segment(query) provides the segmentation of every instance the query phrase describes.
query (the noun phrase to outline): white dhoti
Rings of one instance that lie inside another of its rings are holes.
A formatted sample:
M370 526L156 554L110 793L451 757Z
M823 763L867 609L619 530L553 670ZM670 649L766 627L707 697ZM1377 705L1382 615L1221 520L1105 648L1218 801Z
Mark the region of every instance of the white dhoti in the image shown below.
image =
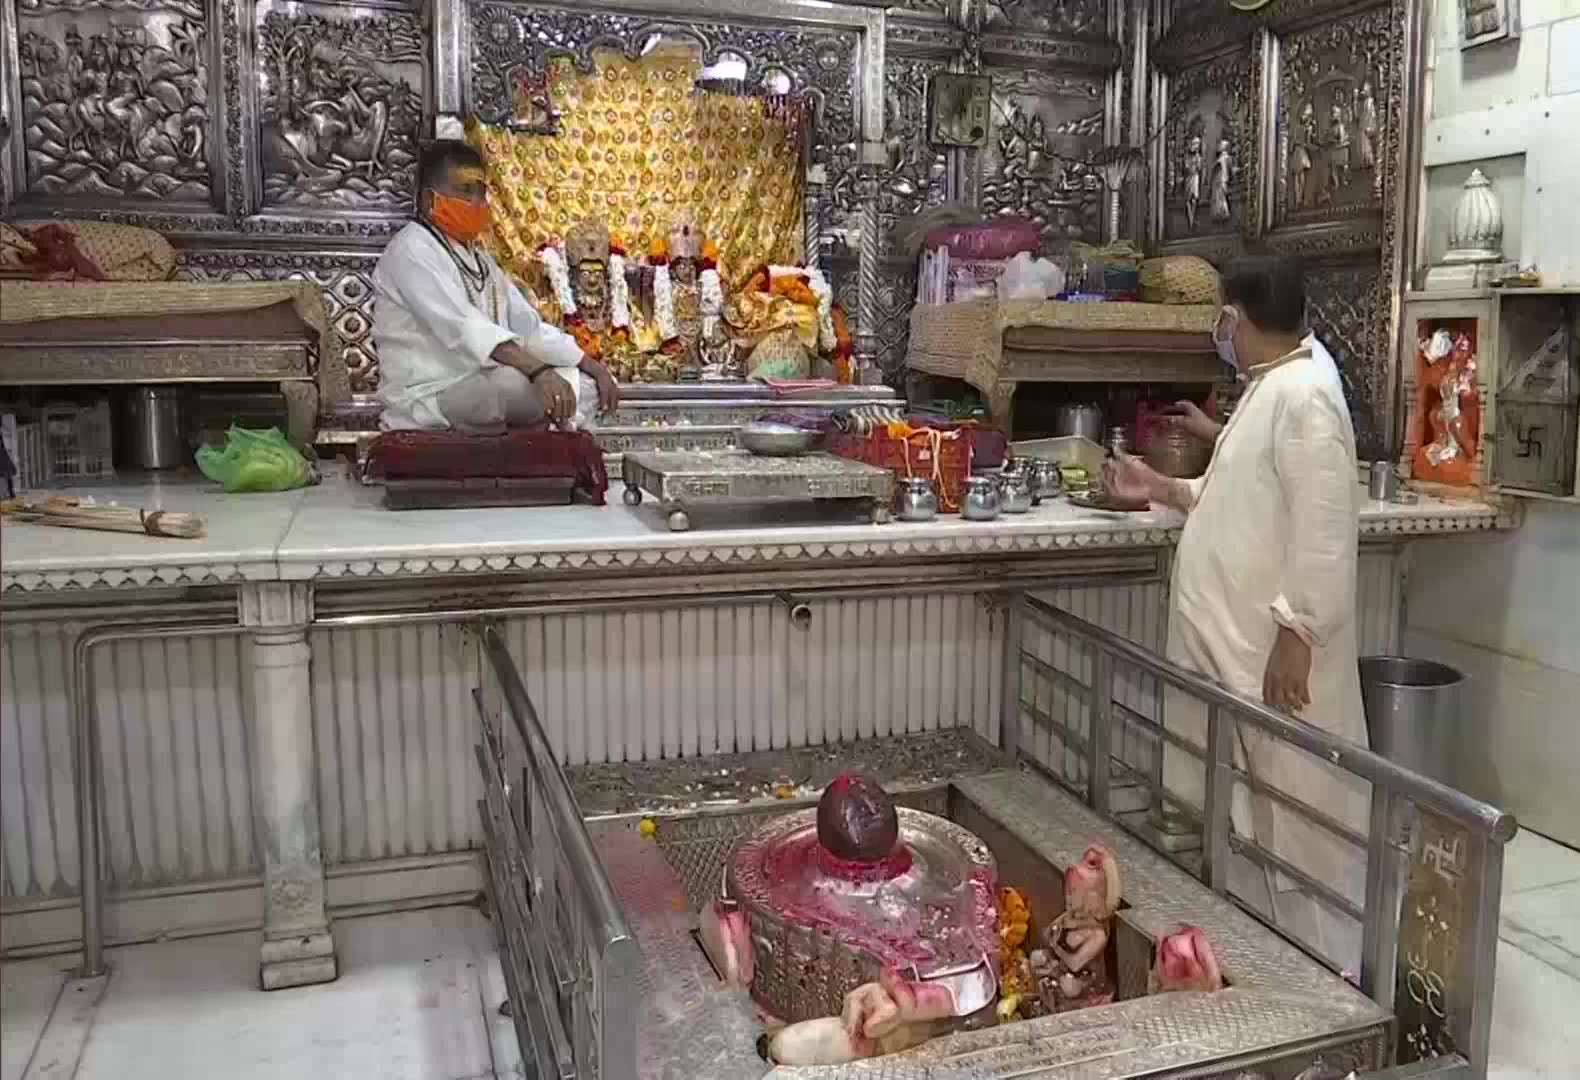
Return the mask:
M1196 497L1176 554L1167 650L1169 660L1213 678L1235 694L1260 701L1267 660L1281 626L1296 632L1311 647L1310 702L1298 719L1365 746L1367 737L1359 680L1354 612L1357 547L1357 475L1353 437L1337 371L1319 343L1313 349L1298 351L1255 377L1222 435L1206 477L1191 483ZM1231 810L1234 831L1363 909L1367 853L1285 804L1236 783ZM1363 837L1369 832L1369 789L1364 782L1244 722L1235 728L1235 763L1256 781L1313 807ZM1359 972L1361 924L1310 895L1289 878L1235 855L1228 870L1230 892L1342 970ZM1189 806L1205 807L1205 775L1201 763L1176 747L1164 747L1164 788ZM1207 746L1206 707L1172 691L1164 701L1166 728L1200 746Z

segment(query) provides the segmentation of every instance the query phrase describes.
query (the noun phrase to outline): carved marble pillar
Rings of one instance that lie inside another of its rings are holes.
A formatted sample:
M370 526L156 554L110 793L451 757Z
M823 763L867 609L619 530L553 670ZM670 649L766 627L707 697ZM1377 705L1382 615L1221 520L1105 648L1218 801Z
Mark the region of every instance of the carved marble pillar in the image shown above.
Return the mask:
M264 854L264 930L261 958L262 986L267 990L329 982L337 977L337 964L326 909L314 755L307 628L312 618L313 598L310 585L285 582L265 582L244 586L241 592L241 622L251 630L247 653L255 817Z

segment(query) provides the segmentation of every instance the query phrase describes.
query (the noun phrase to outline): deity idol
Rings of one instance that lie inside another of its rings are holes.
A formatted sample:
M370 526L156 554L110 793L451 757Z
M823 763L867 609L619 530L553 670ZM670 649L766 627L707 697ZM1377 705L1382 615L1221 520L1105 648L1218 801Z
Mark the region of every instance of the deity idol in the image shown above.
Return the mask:
M1110 850L1095 844L1088 848L1081 861L1070 867L1065 876L1065 910L1044 930L1044 949L1034 950L1029 959L1030 973L1035 977L1044 1006L1052 1013L1111 1003L1116 985L1107 961L1106 950L1112 931L1112 921L1119 907L1121 888L1118 864Z
M699 281L702 241L700 233L688 223L682 223L672 231L668 244L669 269L676 335L673 343L666 341L666 347L676 351L680 378L687 381L701 376L700 348L702 325L702 308Z
M632 381L636 362L638 326L633 318L625 272L625 251L612 237L605 222L590 218L579 223L569 232L562 250L553 244L540 248L540 256L552 288L561 327L573 336L588 355L605 360L617 381Z
M1423 396L1430 402L1434 392L1436 400L1429 405L1426 420L1431 439L1424 439L1415 456L1414 473L1420 479L1467 484L1476 454L1479 435L1479 416L1475 350L1469 335L1462 331L1455 333L1440 327L1431 337L1417 343L1422 363L1420 379Z

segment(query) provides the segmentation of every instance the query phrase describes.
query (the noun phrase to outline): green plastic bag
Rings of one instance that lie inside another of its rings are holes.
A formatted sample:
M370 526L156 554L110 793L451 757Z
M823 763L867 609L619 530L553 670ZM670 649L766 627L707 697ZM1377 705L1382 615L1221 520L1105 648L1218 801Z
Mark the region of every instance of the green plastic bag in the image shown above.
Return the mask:
M314 471L310 462L288 442L277 428L255 431L232 426L228 431L225 445L221 450L206 446L197 450L196 459L199 468L205 477L222 485L227 493L286 491L308 485L314 481Z

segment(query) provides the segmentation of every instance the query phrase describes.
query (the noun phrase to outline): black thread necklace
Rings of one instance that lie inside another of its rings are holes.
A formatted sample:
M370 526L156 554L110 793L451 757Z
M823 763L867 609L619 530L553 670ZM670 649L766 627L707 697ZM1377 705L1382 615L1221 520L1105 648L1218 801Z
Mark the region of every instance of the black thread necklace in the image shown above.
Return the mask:
M488 280L488 268L481 252L474 253L475 266L468 267L459 248L440 230L424 219L419 219L420 223L434 236L447 252L463 278L472 287L468 291L475 291L480 299Z

